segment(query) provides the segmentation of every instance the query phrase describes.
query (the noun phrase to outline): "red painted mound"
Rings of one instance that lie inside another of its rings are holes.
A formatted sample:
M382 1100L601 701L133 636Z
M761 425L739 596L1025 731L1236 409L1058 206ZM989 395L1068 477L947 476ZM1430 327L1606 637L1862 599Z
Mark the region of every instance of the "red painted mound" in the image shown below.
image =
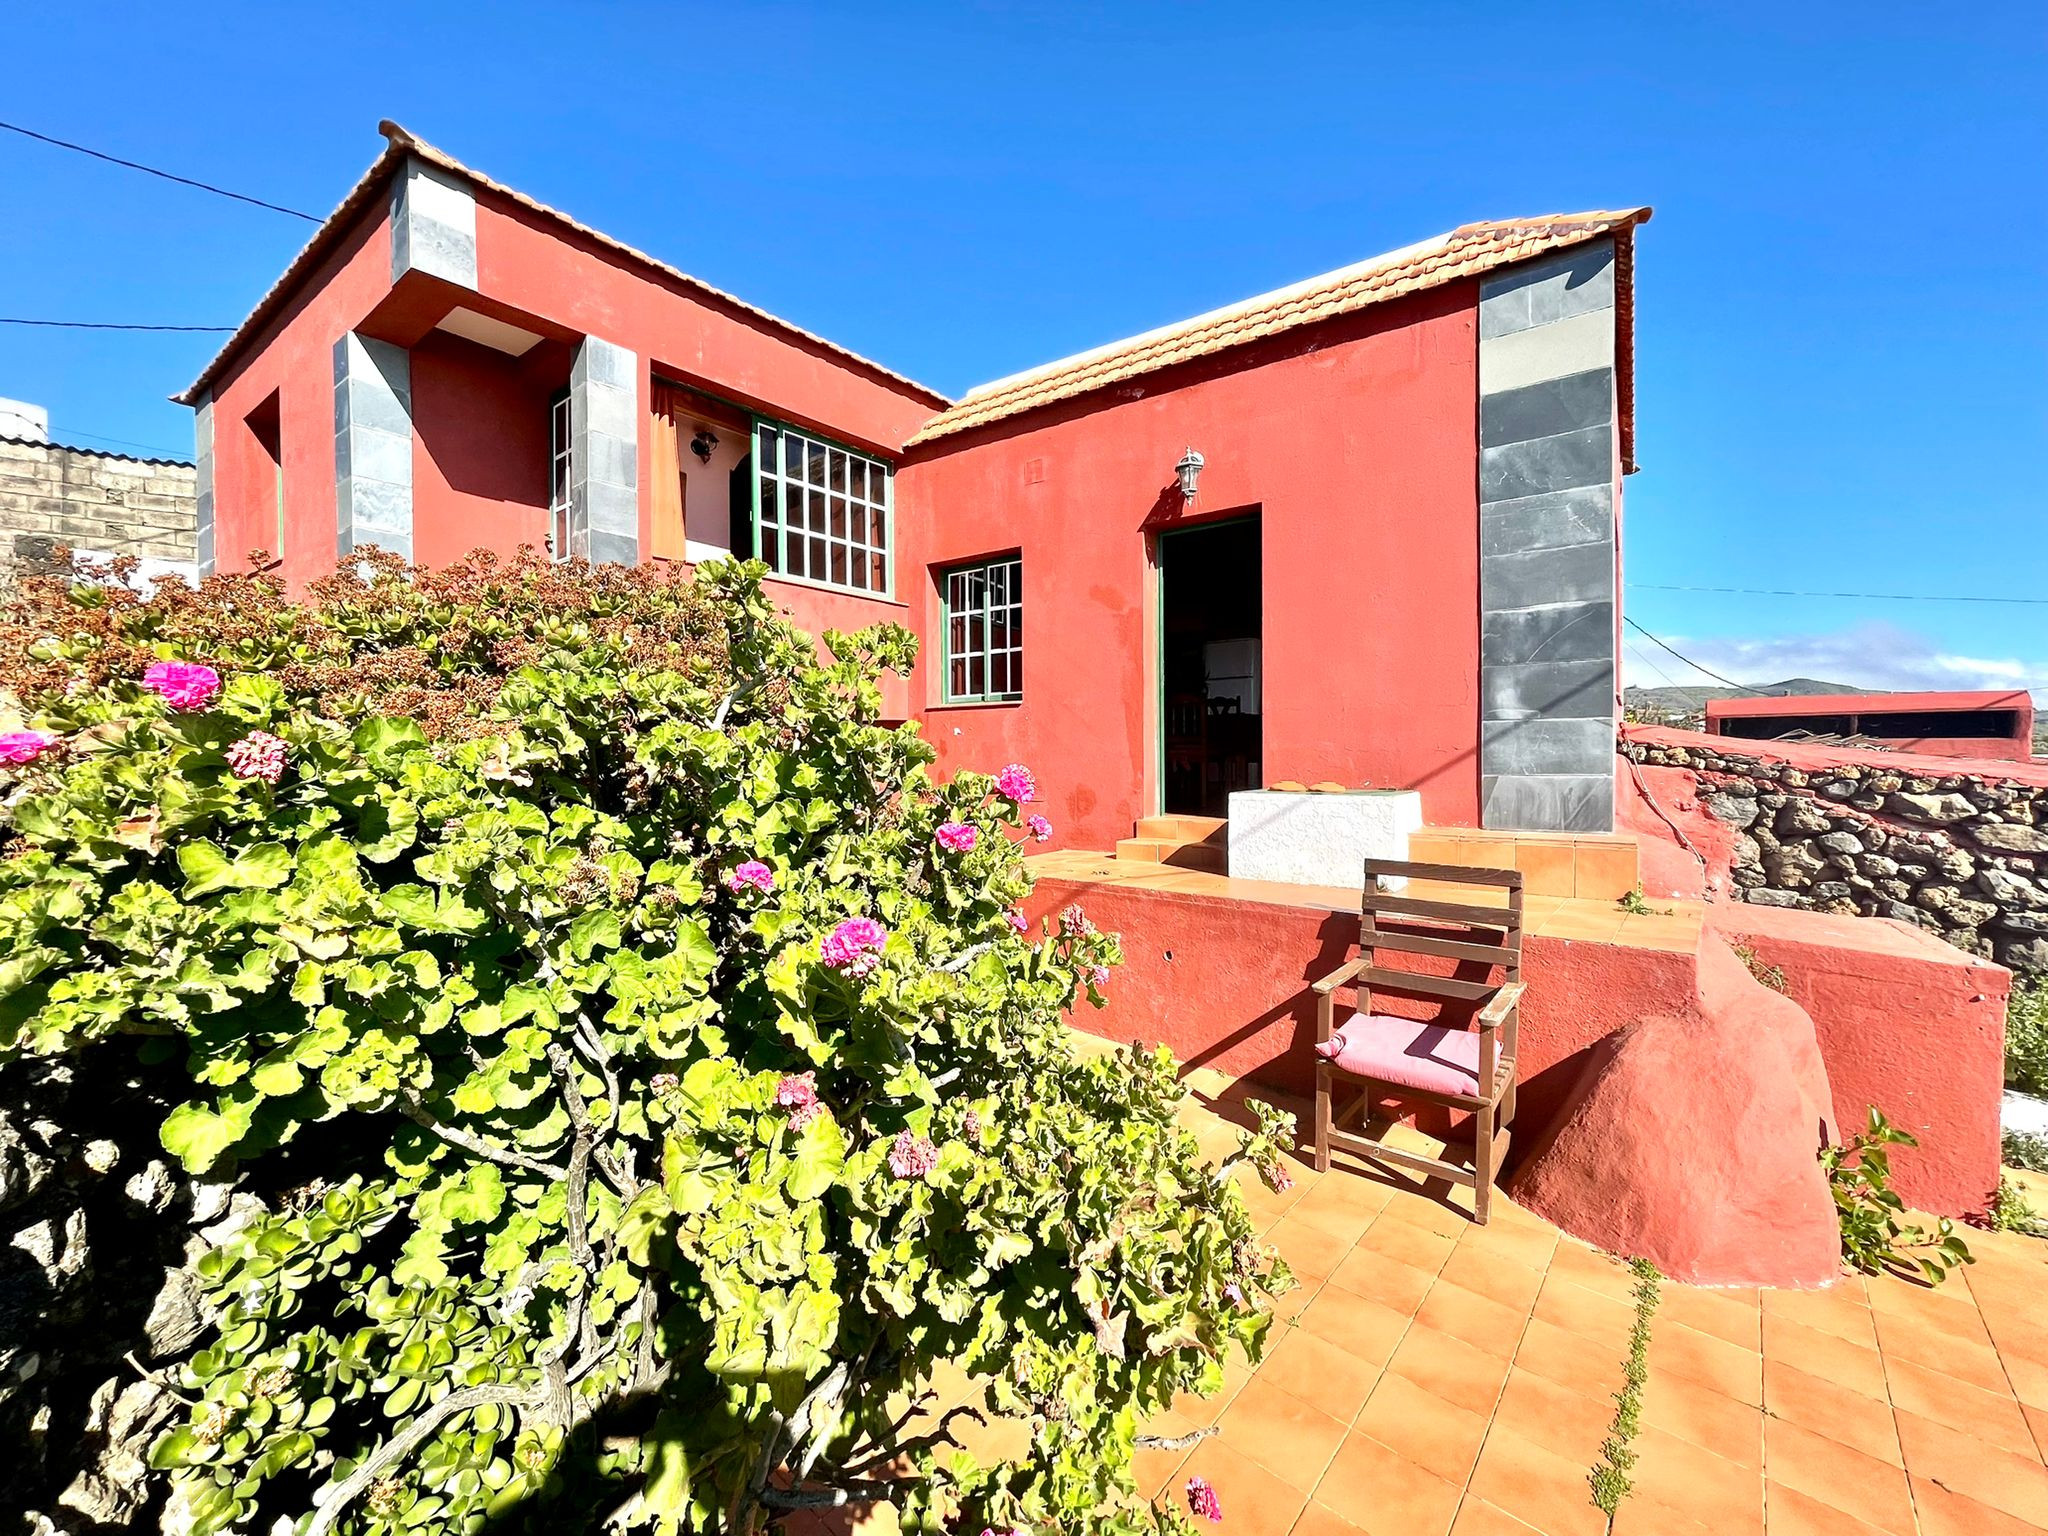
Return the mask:
M1816 1287L1840 1274L1839 1229L1818 1154L1833 1132L1830 1092L1811 1021L1798 1004L1757 984L1727 946L1708 936L1700 946L1697 1006L1684 1015L1651 1014L1600 1042L1549 1134L1533 1148L1510 1185L1512 1197L1565 1230L1610 1252L1648 1258L1666 1275L1691 1284Z

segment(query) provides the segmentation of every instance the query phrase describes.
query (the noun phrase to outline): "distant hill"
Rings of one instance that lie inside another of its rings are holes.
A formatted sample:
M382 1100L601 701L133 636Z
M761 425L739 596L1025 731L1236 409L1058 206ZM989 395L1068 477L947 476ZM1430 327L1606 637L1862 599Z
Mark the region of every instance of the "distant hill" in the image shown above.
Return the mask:
M1700 713L1708 700L1736 697L1752 697L1759 693L1779 695L1811 695L1885 692L1851 685L1801 677L1761 686L1754 690L1715 686L1628 687L1623 700L1629 709L1672 715L1691 715Z

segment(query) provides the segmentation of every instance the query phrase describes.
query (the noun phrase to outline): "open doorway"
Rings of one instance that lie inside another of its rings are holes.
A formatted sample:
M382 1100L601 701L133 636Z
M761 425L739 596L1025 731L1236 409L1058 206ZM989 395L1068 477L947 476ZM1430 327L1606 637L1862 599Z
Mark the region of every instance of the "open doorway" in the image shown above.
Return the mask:
M1260 523L1257 515L1161 534L1161 633L1162 809L1166 814L1225 816L1230 792L1259 787L1262 782L1262 581Z

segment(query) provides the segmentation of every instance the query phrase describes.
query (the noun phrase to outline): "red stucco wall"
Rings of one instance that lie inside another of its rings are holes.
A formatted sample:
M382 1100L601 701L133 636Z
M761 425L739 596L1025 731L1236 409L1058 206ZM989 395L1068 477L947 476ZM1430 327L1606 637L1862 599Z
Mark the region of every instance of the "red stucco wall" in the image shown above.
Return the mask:
M935 636L939 596L929 570L988 553L1022 550L1027 642L1025 697L1019 705L944 707L930 650L914 686L943 770L1023 759L1035 769L1060 845L1107 848L1158 807L1147 764L1154 727L1151 662L1155 616L1148 536L1181 512L1171 469L1189 444L1205 454L1196 519L1257 509L1263 522L1264 778L1419 788L1429 822L1468 826L1477 822L1478 648L1476 286L1462 283L1185 370L1023 418L1022 425L916 451L897 482L906 549L904 595Z

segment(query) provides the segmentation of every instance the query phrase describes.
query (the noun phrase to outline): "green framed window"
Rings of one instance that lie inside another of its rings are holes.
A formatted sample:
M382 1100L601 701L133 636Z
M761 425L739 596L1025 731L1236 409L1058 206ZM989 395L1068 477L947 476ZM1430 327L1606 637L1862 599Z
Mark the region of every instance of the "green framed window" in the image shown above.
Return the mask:
M893 499L891 467L856 450L769 420L757 420L755 427L755 546L759 557L777 574L846 590L886 595L893 591L892 543Z
M1001 702L1021 699L1023 674L1023 613L1021 556L1009 555L946 570L943 574L945 695L947 702Z

